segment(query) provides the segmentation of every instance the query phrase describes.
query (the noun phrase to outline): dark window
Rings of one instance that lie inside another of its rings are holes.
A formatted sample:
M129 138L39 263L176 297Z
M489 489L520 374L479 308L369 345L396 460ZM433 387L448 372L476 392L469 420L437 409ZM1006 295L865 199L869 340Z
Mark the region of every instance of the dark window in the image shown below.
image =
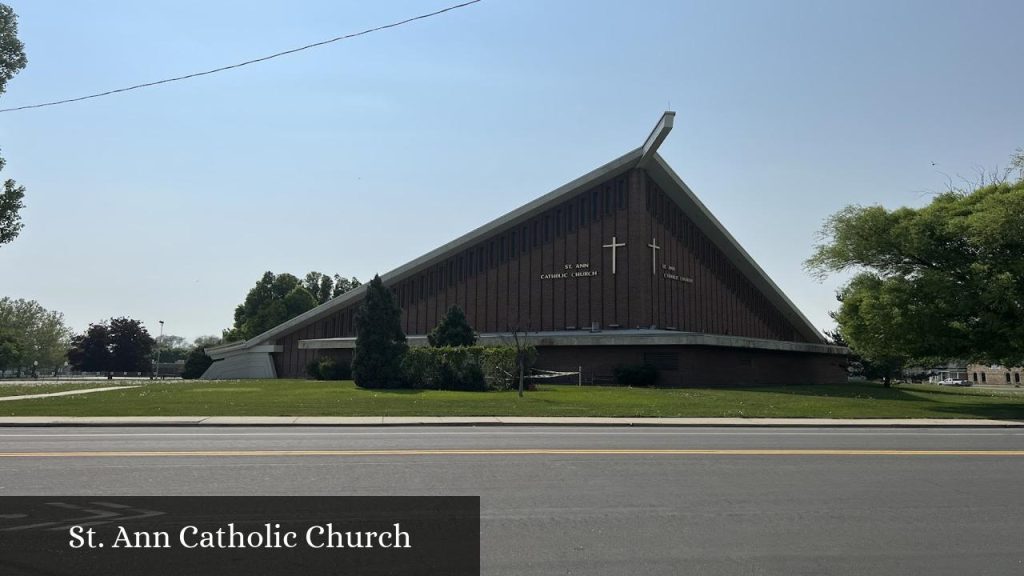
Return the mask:
M511 258L515 257L517 253L517 249L518 245L517 240L518 236L517 231L513 230L510 236L509 253Z
M467 253L468 276L473 276L475 273L475 259L471 248Z
M574 232L576 227L575 208L574 204L569 203L567 210L568 232Z
M603 200L604 211L605 216L611 214L612 207L611 202L611 189L610 185L606 185L604 189Z
M1014 379L1015 383L1019 383L1020 381L1020 374L1019 372L1014 374Z
M556 237L561 237L562 233L562 209L557 209L555 216L555 231Z
M599 202L600 204L599 190L595 189L592 193L591 198L591 220L594 221L598 219L599 213Z
M485 249L482 245L478 249L478 265L477 267L478 273L483 273L486 269L485 253Z
M588 212L587 207L587 198L585 195L580 199L579 223L581 227L587 225L587 216Z
M981 375L981 382L986 382L986 373L982 372Z
M506 239L504 235L499 239L499 262L504 263L506 260Z
M972 376L973 381L976 382L978 381L978 375L977 373L973 373Z
M544 230L543 236L543 240L546 244L550 239L550 215L544 215L544 222L543 226Z
M626 205L625 182L624 180L619 180L617 190L617 208L621 210L621 209L625 209Z
M495 242L491 241L489 244L488 256L487 267L489 268L495 266Z
M524 225L521 232L521 251L525 254L528 249L528 226Z
M1008 371L1005 375L1006 379L1006 383L1010 383L1011 381L1011 375Z
M457 274L459 281L465 280L463 265L463 256L459 256L457 260Z
M423 299L425 296L425 290L426 284L425 275L422 275L419 280L420 284L420 299Z

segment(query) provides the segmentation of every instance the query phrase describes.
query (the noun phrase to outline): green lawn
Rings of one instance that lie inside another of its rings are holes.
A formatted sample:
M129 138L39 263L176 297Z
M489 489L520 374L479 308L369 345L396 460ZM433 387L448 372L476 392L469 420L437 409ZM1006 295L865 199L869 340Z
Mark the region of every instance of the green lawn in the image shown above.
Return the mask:
M546 385L520 399L514 392L387 391L358 389L352 382L322 382L302 380L250 380L217 382L199 381L148 384L138 388L82 395L0 403L0 415L133 416L277 415L288 416L485 416L744 417L895 418L991 418L1024 420L1024 394L998 391L909 386L886 389L876 383L852 383L841 385L791 386L726 389L642 389Z

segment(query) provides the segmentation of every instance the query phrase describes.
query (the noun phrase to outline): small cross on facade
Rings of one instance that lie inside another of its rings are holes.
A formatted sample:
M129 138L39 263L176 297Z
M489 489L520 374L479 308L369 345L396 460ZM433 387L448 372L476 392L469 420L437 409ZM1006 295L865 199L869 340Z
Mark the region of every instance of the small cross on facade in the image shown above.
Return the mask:
M617 248L626 246L626 243L617 243L617 239L616 236L613 236L610 244L603 245L604 248L611 248L612 252L612 265L611 270L613 275L616 274Z
M657 276L657 250L661 249L661 247L657 245L656 238L652 238L652 242L648 245L652 250L652 276Z

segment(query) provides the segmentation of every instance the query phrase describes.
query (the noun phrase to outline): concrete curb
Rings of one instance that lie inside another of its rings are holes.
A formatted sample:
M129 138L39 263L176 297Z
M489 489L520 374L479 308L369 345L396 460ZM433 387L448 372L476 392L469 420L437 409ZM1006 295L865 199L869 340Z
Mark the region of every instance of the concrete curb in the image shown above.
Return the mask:
M24 417L0 417L0 427L117 427L190 426L194 427L275 426L387 427L394 426L567 426L616 427L665 427L830 428L1024 428L1024 421L976 419L829 419L795 418L613 418L591 417L520 417L498 416L465 417L391 416L335 417L259 416L255 417L221 416L90 417L52 416L28 416Z

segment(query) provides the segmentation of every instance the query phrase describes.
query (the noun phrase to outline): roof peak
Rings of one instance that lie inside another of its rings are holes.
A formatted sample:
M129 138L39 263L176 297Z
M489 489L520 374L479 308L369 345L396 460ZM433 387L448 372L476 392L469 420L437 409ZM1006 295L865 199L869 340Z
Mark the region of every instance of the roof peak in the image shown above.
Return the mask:
M641 156L637 163L637 167L641 167L650 161L655 155L659 147L673 128L675 113L674 111L665 111L653 129L641 148Z

